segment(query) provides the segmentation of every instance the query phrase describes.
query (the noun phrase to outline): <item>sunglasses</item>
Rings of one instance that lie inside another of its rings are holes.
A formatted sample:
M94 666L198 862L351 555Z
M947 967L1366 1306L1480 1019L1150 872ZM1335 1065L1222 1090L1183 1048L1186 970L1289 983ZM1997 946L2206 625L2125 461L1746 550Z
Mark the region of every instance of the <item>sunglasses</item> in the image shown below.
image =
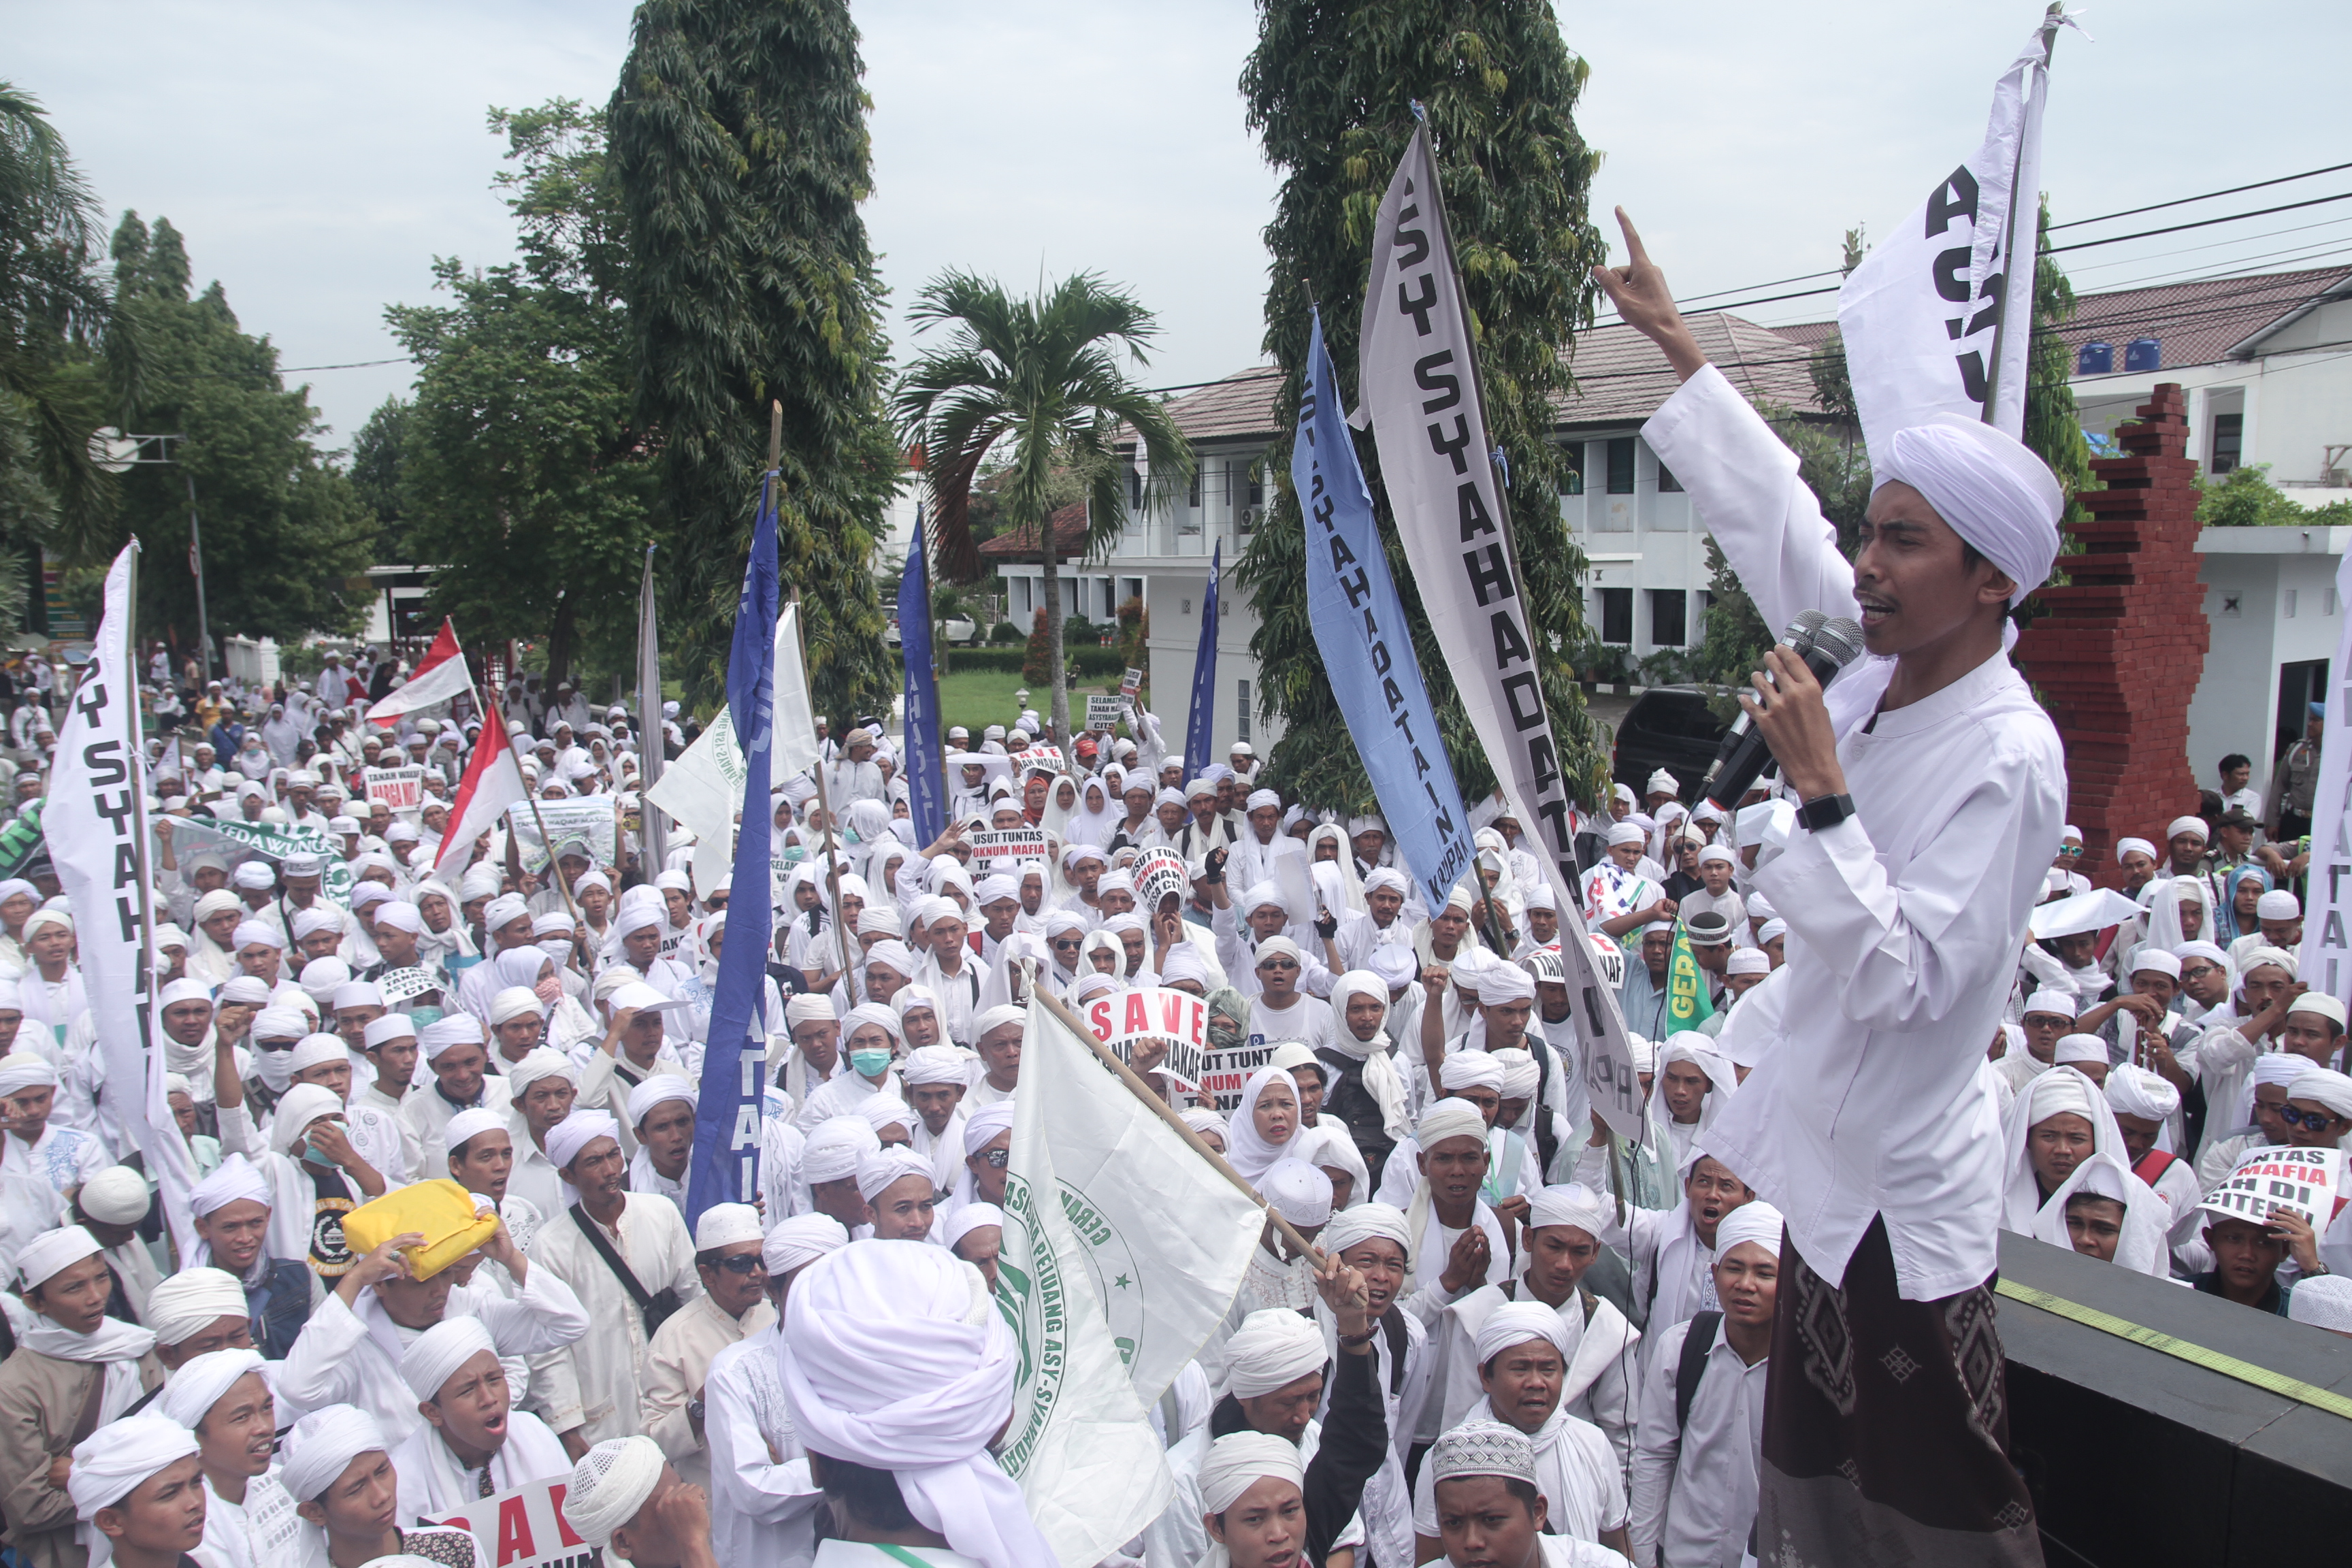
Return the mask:
M1055 939L1051 945L1056 950L1078 950L1083 944L1083 939L1076 938Z
M719 1259L710 1266L731 1274L745 1276L765 1269L762 1258L757 1254L730 1255Z
M2084 852L2084 847L2078 846L2066 847L2062 846L2058 852L2059 856L2065 858L2081 858Z
M2315 1132L2324 1131L2337 1119L2334 1114L2324 1110L2313 1111L2299 1111L2290 1107L2283 1107L2276 1112L2280 1120L2289 1125Z
M1001 1170L1005 1169L1009 1162L1009 1149L992 1149L982 1151L977 1157L991 1169Z

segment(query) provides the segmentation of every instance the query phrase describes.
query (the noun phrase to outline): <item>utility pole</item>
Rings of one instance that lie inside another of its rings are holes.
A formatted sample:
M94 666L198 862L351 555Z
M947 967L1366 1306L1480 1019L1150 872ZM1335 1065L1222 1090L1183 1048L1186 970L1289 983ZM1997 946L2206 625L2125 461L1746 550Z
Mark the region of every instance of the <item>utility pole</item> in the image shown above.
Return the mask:
M212 664L197 500L193 475L174 454L172 444L186 439L181 434L126 435L110 426L94 431L88 443L93 462L103 470L119 473L142 466L182 466L188 499L189 540L188 559L194 585L199 627L200 680L211 679Z

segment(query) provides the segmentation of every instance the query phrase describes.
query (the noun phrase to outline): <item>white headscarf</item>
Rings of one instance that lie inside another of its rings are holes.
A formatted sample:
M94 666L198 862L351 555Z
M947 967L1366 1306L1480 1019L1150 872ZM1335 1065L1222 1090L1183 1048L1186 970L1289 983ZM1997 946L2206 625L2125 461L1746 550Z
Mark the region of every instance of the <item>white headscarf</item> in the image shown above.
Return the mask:
M945 1535L950 1547L992 1568L1051 1568L1055 1554L1032 1519L1018 1488L986 1450L1010 1415L1019 1351L978 1269L925 1241L866 1241L835 1251L809 1265L793 1281L793 1310L784 1321L778 1361L788 1408L800 1438L811 1451L894 1473L909 1512L924 1527Z
M2102 1152L2082 1160L2033 1218L2030 1234L2038 1239L2064 1249L2074 1249L2065 1214L2067 1201L2081 1193L2121 1201L2126 1212L2113 1262L2161 1279L2170 1277L2167 1237L2170 1205L2127 1169L2119 1155Z
M2215 927L2211 895L2196 878L2172 878L2155 883L2148 907L2147 935L2138 951L2153 948L2177 956L2182 947L2192 942L2211 943L2214 940ZM2182 900L2194 901L2201 910L2194 934L2182 936L2179 910Z
M2005 1149L2002 1228L2032 1236L2036 1216L2044 1206L2031 1159L2030 1142L2032 1128L2053 1116L2066 1112L2082 1116L2093 1125L2095 1152L2123 1159L2124 1146L2119 1129L2101 1088L2072 1067L2054 1066L2033 1078L2011 1106L2004 1121Z
M1255 1105L1265 1088L1277 1079L1289 1089L1295 1100L1297 1093L1296 1081L1286 1070L1269 1067L1260 1069L1246 1081L1237 1106L1230 1118L1225 1160L1244 1179L1255 1183L1275 1162L1292 1154L1298 1131L1295 1125L1291 1138L1280 1146L1267 1142L1255 1129L1254 1112Z

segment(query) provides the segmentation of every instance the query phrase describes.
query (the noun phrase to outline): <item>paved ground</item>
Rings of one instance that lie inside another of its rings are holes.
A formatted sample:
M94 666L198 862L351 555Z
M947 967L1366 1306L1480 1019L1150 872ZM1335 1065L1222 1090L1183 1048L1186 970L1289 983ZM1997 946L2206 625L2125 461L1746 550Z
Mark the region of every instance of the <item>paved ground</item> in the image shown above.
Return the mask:
M1594 719L1607 727L1612 736L1635 700L1631 696L1618 697L1605 689L1586 697L1587 710Z

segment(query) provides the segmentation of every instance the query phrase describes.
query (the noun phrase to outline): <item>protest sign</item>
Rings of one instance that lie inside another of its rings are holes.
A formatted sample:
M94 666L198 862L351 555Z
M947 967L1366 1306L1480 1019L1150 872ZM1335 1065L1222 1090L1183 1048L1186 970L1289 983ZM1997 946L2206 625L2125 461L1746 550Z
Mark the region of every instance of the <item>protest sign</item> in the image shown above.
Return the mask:
M549 857L540 837L539 823L543 820L547 833L559 847L576 840L584 843L596 866L617 864L617 841L614 798L606 794L561 800L539 802L536 819L530 801L517 802L508 807L508 827L515 835L523 867L536 872L548 867Z
M1024 770L1034 768L1055 773L1066 771L1062 752L1058 747L1051 745L1034 745L1013 753L1011 760L1016 768Z
M424 1522L467 1529L498 1568L594 1568L597 1552L572 1530L561 1511L570 1478L566 1476L531 1481L472 1503L461 1512L428 1516Z
M1161 911L1164 900L1171 894L1179 899L1179 907L1191 884L1191 875L1181 856L1171 850L1160 848L1145 852L1132 864L1131 872L1138 892L1138 908L1148 918Z
M425 768L419 766L391 768L368 768L363 770L366 797L370 802L382 801L394 812L415 811L421 806L424 796Z
M1124 671L1119 694L1122 698L1132 699L1139 693L1144 672L1139 668L1129 667Z
M1174 989L1153 986L1096 998L1080 1012L1090 1031L1125 1063L1135 1065L1134 1045L1139 1040L1167 1041L1167 1051L1158 1067L1177 1079L1187 1092L1198 1093L1208 1052L1208 1010L1205 1000Z
M341 844L320 829L232 820L169 818L172 836L179 858L207 849L218 851L233 862L257 858L281 863L291 855L319 856L323 866L320 896L338 907L348 908L354 875L341 855Z
M391 1006L443 988L444 983L438 976L424 968L412 966L385 972L378 977L375 983L385 1005Z
M2200 1206L2216 1216L2266 1225L2273 1209L2290 1209L2323 1233L2344 1201L2345 1151L2335 1149L2272 1146L2248 1152L2240 1160L2229 1177L2206 1195Z
M975 858L986 860L1003 858L1044 859L1047 852L1047 835L1040 828L1019 828L1015 829L966 831L961 839L971 850Z
M1123 708L1123 699L1118 695L1088 694L1087 700L1087 713L1086 725L1088 730L1102 731L1115 728L1120 720Z

